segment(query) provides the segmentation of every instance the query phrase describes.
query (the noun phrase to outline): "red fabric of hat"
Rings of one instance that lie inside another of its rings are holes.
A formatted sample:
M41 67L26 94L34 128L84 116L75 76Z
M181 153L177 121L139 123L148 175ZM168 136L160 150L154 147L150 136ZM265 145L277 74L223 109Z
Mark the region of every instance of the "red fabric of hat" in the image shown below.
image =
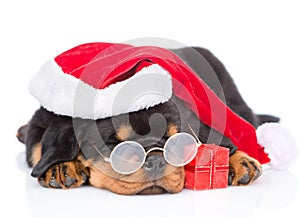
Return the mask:
M249 156L256 158L260 163L268 163L270 161L262 146L258 144L255 129L252 125L236 114L221 101L216 95L199 77L189 66L171 51L159 47L147 46L141 46L137 47L124 44L98 43L91 43L78 46L71 49L54 58L54 61L57 66L53 67L53 60L50 65L57 71L61 70L69 80L70 76L92 87L97 90L104 90L118 83L121 83L140 73L145 69L150 68L157 65L171 75L171 92L186 103L184 104L193 111L201 121L215 129L229 138L237 146L239 150L246 152ZM52 105L54 101L49 103L42 93L37 83L41 81L44 71L49 71L49 78L52 72L48 69L50 64L46 64L39 74L38 78L34 78L31 83L29 88L32 94L41 102L42 106L59 114L74 116L75 113L59 112L65 108L59 104ZM149 107L165 101L170 98L169 89L162 87L160 89L166 97L162 99L157 96L157 102L152 102L140 108L141 109ZM130 111L124 110L117 113L109 113L102 115L96 117L105 117L110 115L114 115ZM50 87L55 86L60 82L53 81ZM154 71L159 70L154 67ZM163 71L160 75L165 75ZM165 79L158 79L163 81ZM136 110L140 109L136 107Z

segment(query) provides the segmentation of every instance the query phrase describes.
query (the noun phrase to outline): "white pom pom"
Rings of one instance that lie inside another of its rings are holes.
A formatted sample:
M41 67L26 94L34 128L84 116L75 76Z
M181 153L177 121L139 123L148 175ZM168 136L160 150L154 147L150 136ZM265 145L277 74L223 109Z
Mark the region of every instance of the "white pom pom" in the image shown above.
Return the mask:
M294 162L297 156L297 147L295 141L291 135L278 123L265 123L257 128L256 132L258 141L259 144L265 147L266 154L267 152L271 160L270 164L272 168L281 170L286 169Z

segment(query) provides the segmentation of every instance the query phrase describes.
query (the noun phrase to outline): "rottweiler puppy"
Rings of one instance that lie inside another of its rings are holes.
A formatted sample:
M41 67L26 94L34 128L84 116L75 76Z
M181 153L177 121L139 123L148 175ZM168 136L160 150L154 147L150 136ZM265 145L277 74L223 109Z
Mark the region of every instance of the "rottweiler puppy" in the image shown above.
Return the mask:
M29 166L33 168L32 175L43 187L68 189L87 184L100 188L104 188L116 193L125 195L142 194L179 193L184 187L185 174L183 166L174 166L166 162L162 152L154 147L163 148L166 142L171 136L180 132L186 132L191 134L191 128L202 143L213 143L230 149L229 175L228 184L236 186L250 184L262 174L262 169L259 162L241 151L237 150L236 146L227 138L200 121L192 111L188 109L180 99L172 96L171 100L147 109L98 120L88 120L53 114L42 107L35 112L29 123L18 130L17 138L26 145L26 157ZM203 48L196 47L171 50L182 58L234 112L256 127L265 122L279 122L278 118L272 116L254 114L242 98L233 80L222 63L209 51ZM136 171L130 174L122 174L113 169L111 163L106 159L118 144L125 141L135 141L142 145L146 151L154 148L147 156L143 165ZM211 69L204 68L195 57L195 53L200 54L209 63ZM209 72L212 69L219 80L220 87L213 81Z

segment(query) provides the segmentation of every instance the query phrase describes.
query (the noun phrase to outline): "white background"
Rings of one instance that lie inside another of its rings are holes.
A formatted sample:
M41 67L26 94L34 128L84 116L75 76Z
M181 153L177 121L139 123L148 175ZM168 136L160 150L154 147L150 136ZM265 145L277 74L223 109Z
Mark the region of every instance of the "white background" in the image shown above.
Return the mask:
M256 112L275 114L282 118L282 123L294 136L299 144L299 88L300 15L298 2L286 0L278 1L254 0L246 1L165 1L161 0L141 1L55 1L11 0L0 2L0 23L1 107L1 119L0 130L1 140L0 216L151 216L274 216L299 216L300 194L297 187L300 176L299 172L300 162L298 161L287 171L279 171L266 170L263 176L255 183L248 187L231 187L226 189L205 191L193 191L185 190L181 193L174 195L146 196L119 196L103 190L90 187L85 187L67 191L46 189L39 186L34 179L30 177L30 169L26 167L24 151L25 147L14 138L18 127L27 122L39 104L27 93L27 85L31 77L46 60L76 45L87 42L100 41L119 42L142 37L159 37L172 39L187 45L203 46L210 49L226 66L232 75L247 102Z

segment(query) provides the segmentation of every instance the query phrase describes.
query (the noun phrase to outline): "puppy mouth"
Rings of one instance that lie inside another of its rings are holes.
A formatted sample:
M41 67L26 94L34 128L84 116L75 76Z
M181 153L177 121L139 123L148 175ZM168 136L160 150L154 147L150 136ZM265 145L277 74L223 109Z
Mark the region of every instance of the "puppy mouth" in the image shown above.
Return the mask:
M169 192L162 187L157 185L151 185L153 186L148 187L137 193L137 195L149 195L162 194L167 193Z

